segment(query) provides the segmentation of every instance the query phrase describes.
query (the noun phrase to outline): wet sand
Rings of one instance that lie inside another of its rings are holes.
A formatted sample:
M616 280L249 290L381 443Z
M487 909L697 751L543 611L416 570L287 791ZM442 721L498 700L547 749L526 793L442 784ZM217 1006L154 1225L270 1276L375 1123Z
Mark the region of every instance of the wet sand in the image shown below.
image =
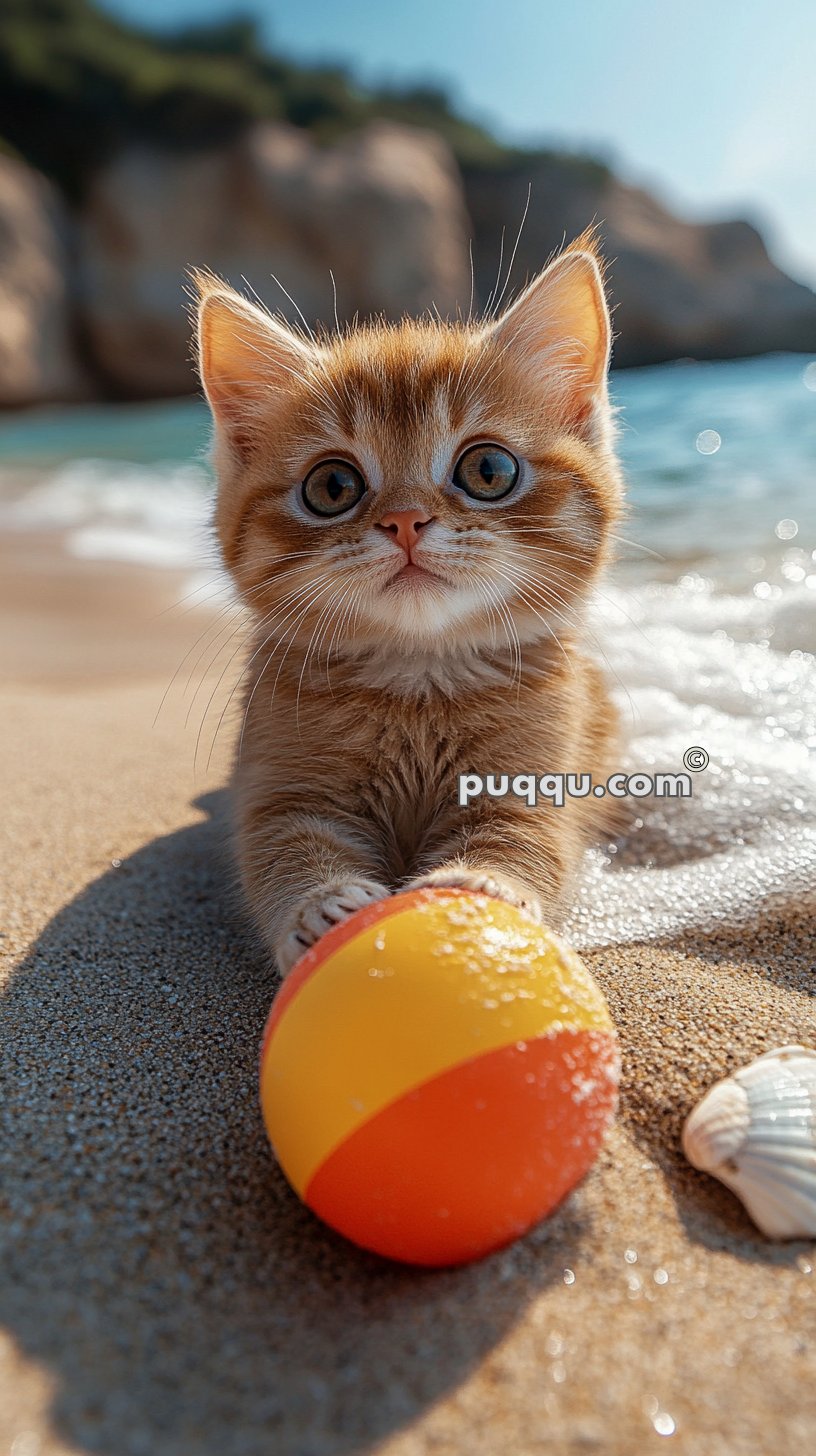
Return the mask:
M4 995L0 1001L0 1451L19 1456L327 1456L374 1451L396 1456L675 1451L721 1456L810 1448L816 1438L816 1320L812 1245L766 1243L728 1192L686 1166L677 1144L684 1113L714 1079L775 1044L816 1040L813 993L814 927L802 909L759 927L669 946L632 945L589 955L620 1029L625 1064L621 1117L597 1167L559 1213L524 1241L471 1269L429 1273L392 1267L343 1243L299 1205L270 1159L256 1104L257 1043L276 980L235 899L227 842L227 732L208 772L193 772L195 733L173 693L155 728L151 722L172 670L201 628L188 618L158 616L179 585L154 573L84 568L61 593L50 576L47 603L33 576L3 582L2 805Z

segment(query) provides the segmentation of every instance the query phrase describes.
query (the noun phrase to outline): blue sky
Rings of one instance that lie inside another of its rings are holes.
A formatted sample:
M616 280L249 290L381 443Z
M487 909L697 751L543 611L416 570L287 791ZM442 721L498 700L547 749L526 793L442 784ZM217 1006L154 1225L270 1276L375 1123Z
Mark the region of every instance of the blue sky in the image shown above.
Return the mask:
M797 275L816 286L816 0L411 0L242 0L103 0L107 9L154 28L241 13L256 15L271 46L303 60L329 59L346 61L363 80L430 80L442 82L463 111L486 122L506 139L580 146L605 156L625 177L654 187L668 203L692 218L743 214L762 227L775 258Z

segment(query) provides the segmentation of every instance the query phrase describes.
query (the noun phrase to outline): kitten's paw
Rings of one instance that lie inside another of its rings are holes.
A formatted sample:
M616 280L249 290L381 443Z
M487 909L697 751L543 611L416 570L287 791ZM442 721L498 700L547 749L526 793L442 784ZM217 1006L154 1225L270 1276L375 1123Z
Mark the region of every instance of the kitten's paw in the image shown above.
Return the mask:
M457 866L443 866L413 880L405 889L454 887L485 894L515 906L541 924L543 918L542 905L537 895L521 882L499 872L486 871Z
M340 924L361 908L387 897L391 891L376 881L361 879L353 881L333 881L322 886L299 903L275 947L276 957L282 974L286 975L293 966L320 937L334 926Z

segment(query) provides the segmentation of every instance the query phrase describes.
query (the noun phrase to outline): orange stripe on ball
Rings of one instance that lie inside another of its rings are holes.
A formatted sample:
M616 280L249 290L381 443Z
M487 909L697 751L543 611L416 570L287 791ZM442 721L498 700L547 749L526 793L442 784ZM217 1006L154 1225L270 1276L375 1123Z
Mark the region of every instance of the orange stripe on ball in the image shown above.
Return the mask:
M514 1239L551 1211L590 1168L615 1111L617 1086L617 1050L612 1032L562 1030L527 1043L502 1047L451 1068L400 1097L354 1131L328 1157L311 1178L304 1200L328 1225L364 1247L402 1261L430 1266L453 1265L483 1256Z

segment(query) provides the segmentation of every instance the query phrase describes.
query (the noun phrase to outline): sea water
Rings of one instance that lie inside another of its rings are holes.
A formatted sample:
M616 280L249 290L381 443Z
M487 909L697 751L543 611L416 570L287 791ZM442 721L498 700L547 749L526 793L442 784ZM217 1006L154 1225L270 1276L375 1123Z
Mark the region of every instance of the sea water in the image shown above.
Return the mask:
M679 930L747 921L774 903L797 903L812 896L816 883L816 408L816 362L797 355L714 364L686 363L613 375L631 512L620 529L619 562L592 605L588 641L607 674L622 726L620 771L682 773L687 749L702 748L708 767L691 775L691 798L625 800L624 821L617 835L589 853L566 929L581 946L675 935ZM185 570L205 598L218 573L210 527L213 482L206 462L207 418L203 404L194 402L36 412L0 420L0 527L7 531L50 530L73 557L134 562ZM579 775L592 765L566 766ZM543 774L556 766L530 765Z

